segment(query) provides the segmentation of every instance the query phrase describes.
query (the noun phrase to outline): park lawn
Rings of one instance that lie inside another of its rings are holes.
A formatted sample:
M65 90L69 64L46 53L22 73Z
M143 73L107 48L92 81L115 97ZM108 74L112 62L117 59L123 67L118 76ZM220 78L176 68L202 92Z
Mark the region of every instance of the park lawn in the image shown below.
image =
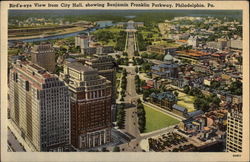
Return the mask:
M179 121L171 117L170 116L160 112L148 106L144 105L144 107L146 114L146 127L144 133L150 132L167 127L179 123Z
M179 44L175 43L169 43L165 41L157 41L153 43L156 45L161 45L169 47L176 47L174 48L181 46Z
M177 105L179 105L183 107L187 108L188 112L192 112L195 111L194 104L193 105L195 98L196 97L188 95L182 92L178 91L179 95L178 96L178 100Z
M157 39L159 38L159 34L157 31L157 33L149 31L146 31L144 30L140 32L142 33L144 39L146 39L148 35L148 34L152 33L152 38L149 39L154 39L152 40Z
M94 32L92 33L94 34L102 32L106 32L108 31L114 34L116 38L119 34L119 32L123 31L123 29L115 27L109 27L111 28L106 28L97 30ZM111 39L109 40L106 41L108 42L100 41L98 42L102 44L102 45L109 46L116 46L117 42Z
M107 41L109 42L99 41L99 43L101 43L102 45L109 46L115 46L116 44L117 43L112 40Z

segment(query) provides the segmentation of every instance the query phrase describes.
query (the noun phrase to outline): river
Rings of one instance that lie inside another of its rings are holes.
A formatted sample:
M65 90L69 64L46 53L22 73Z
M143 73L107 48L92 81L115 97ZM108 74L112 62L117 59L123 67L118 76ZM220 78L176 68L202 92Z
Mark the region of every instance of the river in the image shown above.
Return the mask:
M23 39L13 40L9 40L9 42L16 42L20 41L25 42L30 42L45 41L52 40L61 39L69 37L77 36L78 34L82 34L86 33L84 34L90 33L99 29L101 29L109 26L100 27L98 26L96 27L91 28L76 32L64 34L58 35L49 36L45 37L37 38ZM111 24L114 25L116 24Z

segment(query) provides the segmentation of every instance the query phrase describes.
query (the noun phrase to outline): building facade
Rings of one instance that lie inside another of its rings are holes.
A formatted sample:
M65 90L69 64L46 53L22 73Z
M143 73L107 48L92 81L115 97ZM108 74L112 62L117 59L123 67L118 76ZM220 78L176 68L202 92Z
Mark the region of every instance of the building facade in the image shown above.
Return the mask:
M192 48L196 48L198 45L198 38L195 36L190 36L188 40L187 39L187 43L188 45L194 47Z
M163 45L151 45L147 47L147 52L152 53L162 54L164 55L168 53L169 52L172 54L174 54L177 49L178 48L172 47L167 47Z
M31 53L31 59L32 63L36 64L44 68L50 72L54 72L55 70L56 61L55 58L55 53L53 48L51 44L47 43L41 43L40 45L36 45L32 48Z
M227 130L226 147L226 151L229 152L242 152L242 148L243 132L243 119L241 103L233 108L228 112L227 120Z
M91 37L86 35L77 35L75 38L75 47L86 48L90 47L89 46L89 42L91 41Z
M173 110L173 105L177 103L177 99L175 95L170 91L165 91L167 92L164 92L156 94L154 93L150 94L149 99L150 97L150 102L159 106L167 110Z
M80 47L81 50L81 54L86 55L102 54L105 53L113 53L114 51L114 50L113 46L104 46L96 42L94 42L94 36L90 35L77 35L75 38L75 47Z
M223 50L226 48L227 48L228 41L227 40L219 39L216 41L212 41L207 43L207 46L210 48L216 49Z
M242 49L243 47L243 40L238 38L239 39L232 39L228 41L229 48L230 47L234 49Z
M96 57L85 61L85 64L92 67L93 68L98 70L98 74L103 76L110 81L111 81L112 89L112 94L111 92L112 99L112 103L115 104L116 98L116 70L114 66L115 62L115 59L110 56L104 55L97 55Z
M69 100L68 89L63 82L59 80L57 76L47 72L44 68L27 61L21 61L19 59L10 71L9 80L9 90L10 98L9 102L10 112L10 118L15 125L20 130L19 132L26 142L38 151L63 151L65 146L69 145L70 134L69 125Z
M70 94L71 116L71 144L76 148L81 149L85 149L94 147L102 145L111 141L111 90L111 82L104 77L98 74L98 71L89 66L85 66L78 62L75 62L64 65L64 72L60 74L60 78L64 80L69 88Z

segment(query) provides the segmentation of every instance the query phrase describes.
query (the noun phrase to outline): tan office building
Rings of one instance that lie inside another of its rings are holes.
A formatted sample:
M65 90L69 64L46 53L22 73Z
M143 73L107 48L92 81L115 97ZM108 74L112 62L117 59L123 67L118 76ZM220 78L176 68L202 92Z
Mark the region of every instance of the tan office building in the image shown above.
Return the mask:
M27 61L22 61L18 60L10 71L9 80L9 91L10 97L9 101L10 113L10 119L19 130L20 134L26 142L38 151L63 151L65 146L69 145L70 134L69 125L69 100L68 89L63 82L59 80L57 76L48 72L43 68L37 65Z
M40 45L36 45L32 48L31 53L31 59L32 63L36 64L44 68L50 72L54 72L55 70L56 61L55 60L55 53L53 48L51 44L47 43L41 43Z

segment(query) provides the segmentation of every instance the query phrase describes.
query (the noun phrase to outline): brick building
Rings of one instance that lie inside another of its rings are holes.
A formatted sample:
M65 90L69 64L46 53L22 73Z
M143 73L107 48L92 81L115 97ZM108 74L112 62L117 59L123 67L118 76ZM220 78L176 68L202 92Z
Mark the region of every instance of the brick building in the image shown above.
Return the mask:
M60 78L64 80L69 88L70 94L71 116L71 144L75 147L80 149L84 149L102 145L111 141L111 82L104 77L98 74L98 71L89 66L85 66L81 63L77 62L73 62L65 65L64 68L64 72L60 74Z

